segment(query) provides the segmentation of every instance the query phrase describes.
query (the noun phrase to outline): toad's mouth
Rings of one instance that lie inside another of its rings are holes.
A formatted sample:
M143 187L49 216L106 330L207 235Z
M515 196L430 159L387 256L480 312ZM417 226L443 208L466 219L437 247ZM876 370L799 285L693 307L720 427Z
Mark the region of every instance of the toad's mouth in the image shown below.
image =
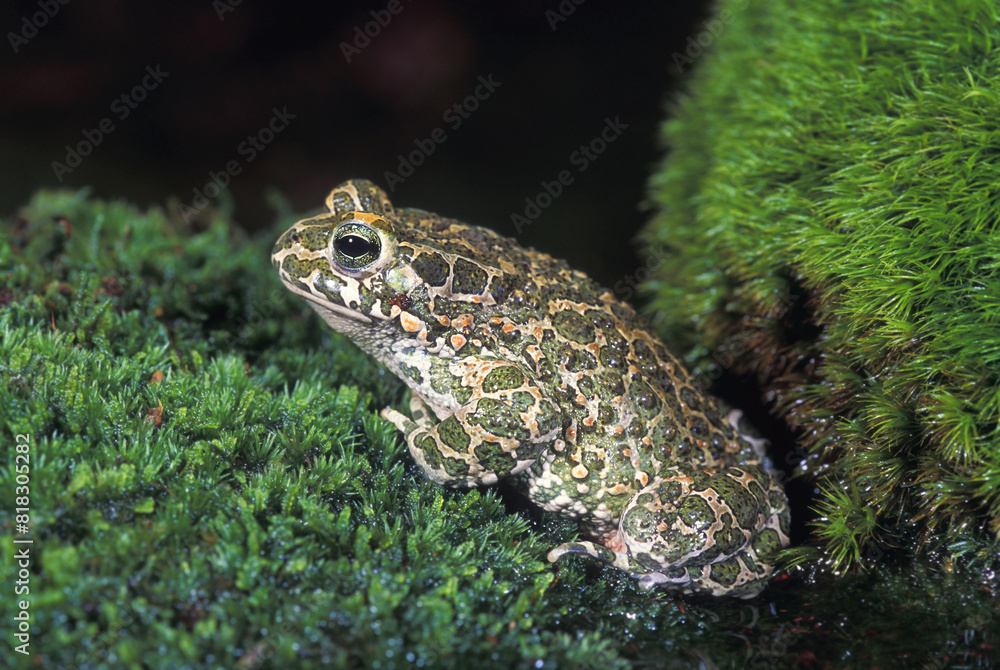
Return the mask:
M375 319L367 315L339 304L335 303L300 290L292 290L307 300L312 308L323 317L325 321L338 330L342 330L335 325L335 321L346 321L369 326L374 325Z
M316 293L312 290L305 290L296 284L282 281L286 287L292 292L306 300L310 307L320 315L326 323L336 330L347 334L361 326L371 326L375 324L375 319L363 313L332 301L326 297Z

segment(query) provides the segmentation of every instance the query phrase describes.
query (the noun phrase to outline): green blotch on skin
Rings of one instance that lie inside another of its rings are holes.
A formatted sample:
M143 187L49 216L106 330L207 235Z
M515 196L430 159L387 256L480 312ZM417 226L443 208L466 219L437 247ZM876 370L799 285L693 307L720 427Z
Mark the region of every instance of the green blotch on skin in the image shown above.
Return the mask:
M487 374L483 382L483 391L487 393L494 393L499 391L517 388L524 384L524 375L520 370L513 366L506 366L496 368Z
M463 452L467 450L471 442L471 438L464 430L458 419L453 415L439 423L437 429L438 435L442 442L456 451Z
M316 270L323 272L329 270L329 262L321 258L302 261L293 255L288 255L281 261L283 270L286 274L298 287L307 292L309 291L308 285L299 278L307 278ZM331 297L332 302L340 302L339 297L339 293L326 295ZM343 283L338 279L334 283L339 286Z
M638 504L629 510L623 518L622 526L622 530L627 534L637 538L647 538L652 536L656 532L657 518L655 513Z
M628 364L625 354L610 347L603 347L599 354L599 359L603 365L609 368L617 370L622 370L626 369Z
M411 265L414 271L430 286L439 287L444 285L447 281L450 271L450 267L446 261L438 254L434 253L422 253L413 260Z
M607 463L604 458L601 457L598 451L594 450L584 452L582 463L587 469L591 475L595 476L607 467Z
M422 383L423 377L419 369L419 368L404 363L400 365L400 371L403 376L418 383Z
M649 437L653 442L657 449L666 449L669 454L670 447L674 446L680 437L680 434L675 426L669 421L661 421L654 425Z
M558 379L558 370L551 360L547 358L542 358L537 365L537 379L541 382L553 382ZM530 357L525 355L531 363Z
M617 396L624 395L625 391L622 375L615 371L603 371L596 374L594 378L597 386L600 390L602 397L609 398Z
M634 417L628 427L627 432L630 439L634 441L638 441L647 434L647 428L645 423L638 417ZM660 444L655 442L654 441L655 448L660 448Z
M652 571L650 572L658 571L664 566L659 558L659 557L649 553L643 552L638 552L633 558L634 561L647 570Z
M452 284L453 291L457 293L474 295L483 293L486 288L488 275L482 268L464 259L460 258L455 261L454 268L454 274Z
M728 505L732 511L738 525L745 528L754 528L760 514L768 511L763 494L759 498L755 493L761 490L757 487L749 489L727 475L721 474L711 477L710 485Z
M320 223L314 225L302 226L296 231L298 242L302 248L313 251L324 251L329 243L331 231L331 225L333 222L333 217L323 217Z
M515 460L509 453L505 452L497 445L493 443L485 442L479 445L474 449L474 453L481 466L487 471L501 475L505 474L511 471L516 464Z
M629 397L633 406L642 414L647 417L651 418L655 416L659 413L661 406L660 398L649 385L642 381L633 381L629 386Z
M557 332L564 338L580 344L587 344L593 342L595 338L595 333L594 326L582 315L576 312L568 310L564 310L555 314L552 320Z
M384 214L385 212L382 202L382 195L376 186L370 182L355 179L354 183L357 189L357 195L363 211L379 214Z
M731 555L737 552L746 543L746 538L741 529L733 524L733 516L728 513L721 515L722 527L716 530L714 537L715 541L715 545L703 555L703 562L709 562L719 555Z
M597 421L602 425L609 425L615 421L616 416L613 409L609 403L601 401L598 407Z
M593 356L588 351L574 349L570 344L558 344L554 342L548 346L543 342L543 351L548 355L552 356L556 362L570 372L578 372L586 370L591 370L597 368L597 363Z
M339 215L349 211L353 211L357 208L353 199L346 193L342 191L338 191L337 193L332 194L332 211Z
M677 510L677 514L684 524L698 531L706 531L716 520L716 516L710 505L703 499L696 495L688 495L682 502Z
M652 499L654 495L658 497L664 504L669 504L680 499L683 493L683 488L679 481L664 481L657 486L654 493L648 492L643 494L643 498L648 495Z
M469 465L464 461L459 459L446 457L433 437L428 436L417 439L414 446L419 450L428 468L439 471L444 470L448 475L457 479L467 476L469 472ZM437 426L438 439L456 451L463 453L467 452L470 441L469 435L465 434L460 425L454 417L450 417Z
M443 456L440 452L434 439L430 435L416 439L414 443L415 448L420 452L424 461L430 469L442 469L445 460Z
M736 582L740 572L740 568L735 558L713 564L711 568L711 578L715 581L724 586L732 586Z
M753 541L752 545L754 549L759 556L766 557L772 555L781 548L779 536L777 532L770 528L764 528Z
M431 362L430 377L430 384L432 389L440 394L453 396L460 406L466 404L471 397L473 389L467 386L463 386L461 378L454 375L449 371L450 363L447 359L434 358Z
M515 411L522 412L526 412L534 405L535 401L534 397L529 393L525 391L518 391L510 394L511 404Z
M494 277L490 284L489 291L498 305L504 303L511 293L514 279L510 276L506 274Z
M458 403L461 405L465 405L471 400L473 389L465 386L461 386L457 384L453 387L453 395Z
M587 309L584 313L584 317L597 328L603 331L610 333L614 332L615 325L613 320L605 311L598 309Z
M361 302L357 307L357 310L365 314L371 314L373 305L379 296L363 283L360 283L358 291Z
M473 425L478 425L490 433L499 437L507 437L525 442L531 437L528 428L523 423L518 413L513 411L506 403L492 398L481 398L478 403L475 412L468 417L468 422Z

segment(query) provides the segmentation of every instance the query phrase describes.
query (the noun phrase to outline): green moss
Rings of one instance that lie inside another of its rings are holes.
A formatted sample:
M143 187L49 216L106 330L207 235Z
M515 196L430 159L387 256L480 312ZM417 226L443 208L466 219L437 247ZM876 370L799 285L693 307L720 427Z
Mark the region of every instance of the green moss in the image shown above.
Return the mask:
M141 213L124 204L88 200L83 193L42 192L0 236L0 428L5 445L17 445L19 434L29 435L29 532L24 536L11 503L0 506L0 581L12 594L19 578L15 539L30 538L29 593L0 599L0 618L12 623L21 597L29 602L31 643L26 657L12 650L18 643L8 625L3 656L16 667L102 668L559 667L624 668L631 663L684 668L709 661L720 667L743 667L749 655L778 667L797 667L799 655L821 649L834 658L862 640L874 656L897 657L898 648L846 627L832 644L826 628L843 617L842 592L873 593L871 581L835 584L824 598L821 584L784 579L756 601L682 599L645 593L618 571L573 558L554 566L544 559L549 548L577 538L574 523L515 508L517 497L507 490L446 491L426 481L407 454L396 430L376 415L385 404L402 405L402 384L328 329L266 269L270 245L293 217L280 217L273 230L255 240L244 239L219 217L191 230L155 210ZM988 595L950 587L951 576L931 570L921 581L880 570L876 574L894 590L877 600L859 601L866 612L898 613L897 601L913 591L944 594L939 602L908 604L921 618L921 645L911 657L931 660L975 648L992 619L985 614L959 635L954 612L960 606L987 612ZM17 475L13 446L0 460L0 490L13 492ZM988 547L970 542L965 549L989 565ZM823 623L802 629L803 615Z
M986 0L941 3L866 1L818 3L803 12L790 2L748 3L737 0L722 5L735 16L704 60L663 133L671 151L651 186L661 212L646 232L647 243L670 252L651 287L657 323L709 375L715 365L757 375L776 408L797 429L807 474L819 475L824 492L817 536L840 568L856 562L867 546L900 539L915 522L923 529L918 541L941 547L977 528L994 542L1000 529L1000 239L1000 64L998 6Z
M413 464L396 430L376 415L379 408L402 400L402 384L320 323L269 271L268 254L276 232L248 241L218 216L192 229L156 210L140 213L127 205L88 200L85 193L41 192L3 231L0 241L0 426L7 449L0 465L0 490L14 493L17 475L14 444L27 442L30 531L23 535L13 505L0 507L0 581L13 592L19 568L12 539L31 539L28 593L31 639L27 658L9 649L2 654L28 667L93 668L464 667L487 660L504 667L623 667L623 629L590 620L591 610L570 610L592 589L611 612L648 599L611 570L585 588L582 565L557 569L545 560L547 549L575 537L573 524L558 521L533 530L526 515L506 513L495 490L447 492L426 481ZM0 599L0 618L14 622L18 598ZM648 603L667 622L683 617L671 604ZM616 594L607 596L607 581L620 582ZM283 216L274 227L283 231L292 221Z

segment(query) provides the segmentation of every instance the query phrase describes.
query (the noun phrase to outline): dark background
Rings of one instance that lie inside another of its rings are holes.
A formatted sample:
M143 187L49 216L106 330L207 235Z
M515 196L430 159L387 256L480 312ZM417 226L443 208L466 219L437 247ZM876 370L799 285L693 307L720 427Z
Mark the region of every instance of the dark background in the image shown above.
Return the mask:
M447 136L389 195L397 206L418 207L494 229L568 261L610 288L635 275L641 266L635 237L654 212L645 204L649 178L665 154L658 135L670 101L681 95L689 67L680 72L673 58L704 33L709 3L636 1L625 6L599 0L525 0L459 3L442 0L398 0L397 13L387 13L389 0L361 3L290 3L219 0L177 0L166 4L109 0L17 0L0 6L0 216L9 217L40 187L90 188L97 197L126 199L143 207L160 206L177 217L231 160L241 168L222 197L211 200L251 232L270 226L276 216L267 194L281 193L295 213L318 211L330 189L347 178L365 177L388 189L386 172L399 173L399 161L438 130ZM781 466L793 443L787 429L761 405L755 382L724 376L713 389L747 414L775 444L775 461ZM565 169L574 179L530 224L518 231L511 220ZM115 127L60 183L51 164L67 162L67 150L94 133L105 118ZM628 126L582 173L571 154L601 135L608 117ZM241 144L267 127L277 108L295 116L252 160ZM501 84L454 128L445 114L477 90L481 77ZM170 73L121 119L122 98L147 79L147 67ZM29 38L23 22L45 14L42 6L58 10ZM354 43L366 23L375 36ZM390 19L376 30L372 11ZM261 271L270 271L269 259L261 258ZM638 296L618 291L619 296L636 302Z
M388 0L365 3L273 3L196 0L151 4L118 0L18 0L0 5L0 215L9 216L39 187L90 187L99 198L125 198L143 206L191 205L196 191L235 159L241 168L218 203L231 203L235 220L251 231L270 225L275 215L265 196L276 188L299 213L318 209L330 188L349 177L367 177L386 187L385 171L397 172L400 157L440 127L448 137L390 194L396 206L414 206L496 229L569 261L610 287L637 269L634 235L652 214L642 208L649 176L663 155L657 137L665 106L684 79L670 57L703 29L705 2L635 2L625 5L589 0L577 6L568 0L457 3L440 0L399 0L399 13L387 14ZM510 219L563 170L570 170L575 180L518 235ZM629 126L583 173L570 162L571 153L598 136L609 117ZM75 147L107 117L115 127L60 183L51 164L67 162L67 145ZM456 130L442 118L447 110L475 92L479 76L501 83ZM239 145L268 125L275 108L296 116L251 162ZM120 97L142 83L147 66L170 74L122 119ZM373 19L372 10L392 17L348 63L344 50ZM551 26L561 6L566 17Z

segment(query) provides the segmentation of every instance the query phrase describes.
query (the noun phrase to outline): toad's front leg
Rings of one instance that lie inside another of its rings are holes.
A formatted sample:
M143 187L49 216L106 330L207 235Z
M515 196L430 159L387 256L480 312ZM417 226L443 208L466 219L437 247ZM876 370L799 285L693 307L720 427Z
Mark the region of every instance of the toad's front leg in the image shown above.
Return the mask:
M505 379L514 379L516 383L507 382L502 388L487 384L476 390L469 401L442 419L435 415L415 391L410 403L412 419L393 409L383 409L382 416L394 424L404 434L410 453L432 482L448 486L465 487L495 483L501 478L520 472L528 467L562 436L562 418L557 406L546 398L536 386L529 384L521 372L511 366Z

